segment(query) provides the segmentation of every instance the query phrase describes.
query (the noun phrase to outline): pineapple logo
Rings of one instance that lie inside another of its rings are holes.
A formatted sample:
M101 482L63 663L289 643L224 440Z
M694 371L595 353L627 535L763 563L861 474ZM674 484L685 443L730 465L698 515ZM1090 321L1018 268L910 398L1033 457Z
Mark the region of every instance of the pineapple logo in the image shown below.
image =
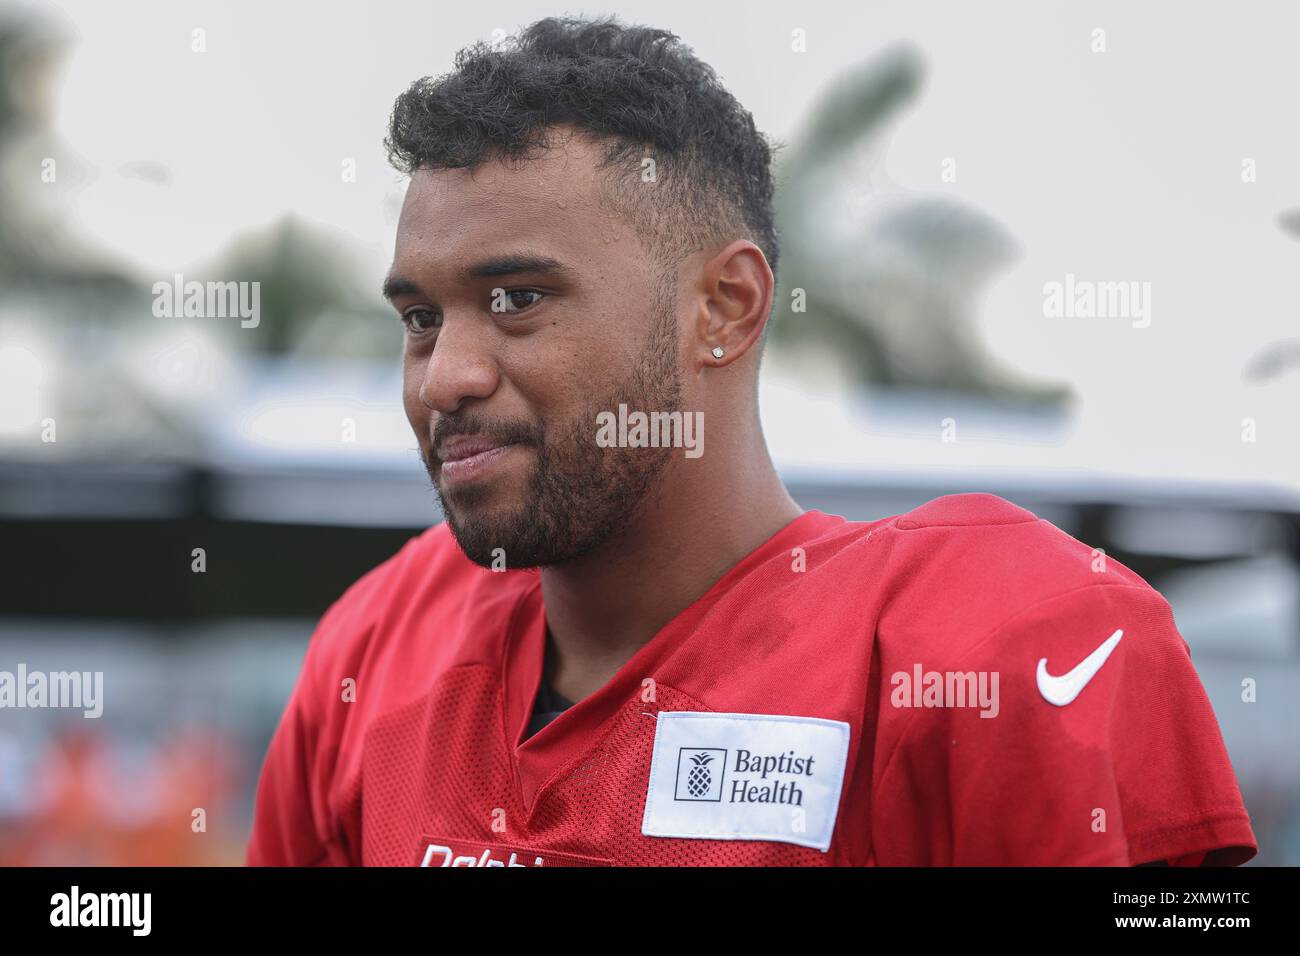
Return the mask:
M690 769L687 782L688 793L694 797L699 798L709 791L711 784L711 774L708 765L716 758L712 755L701 753L690 757L691 763L695 765Z
M726 763L727 750L712 748L680 748L679 753L677 783L675 800L721 802L722 786Z

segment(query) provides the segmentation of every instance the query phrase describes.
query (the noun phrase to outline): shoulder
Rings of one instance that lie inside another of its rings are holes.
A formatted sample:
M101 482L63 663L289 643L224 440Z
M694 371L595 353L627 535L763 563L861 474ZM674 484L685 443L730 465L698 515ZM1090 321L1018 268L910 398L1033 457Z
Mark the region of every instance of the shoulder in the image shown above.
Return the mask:
M1057 591L1099 583L1149 587L1141 577L1091 544L1079 540L1030 511L995 495L979 493L943 496L899 516L887 526L894 533L894 559L905 564L917 586L944 585L967 590L990 588L1002 596L1036 599Z
M382 615L400 595L420 586L432 576L437 576L450 583L458 577L454 551L458 551L445 525L439 524L410 539L393 555L361 576L330 605L321 618L312 642L314 651L322 652L338 649L335 645L346 643Z
M1050 621L1059 634L1089 627L1095 621L1129 617L1166 617L1169 608L1163 597L1136 573L1088 542L1081 541L1026 509L990 493L942 496L900 516L889 524L892 545L889 557L890 599L886 610L889 626L913 648L927 648L947 659L961 657L997 633L1014 628L1017 623Z
M1039 520L1033 513L999 496L986 493L966 493L941 496L898 516L893 525L900 530L976 527L1031 523Z
M873 789L873 812L914 824L893 828L881 834L880 855L910 862L921 852L956 865L1120 865L1218 852L1228 862L1248 860L1256 846L1213 711L1167 601L1141 577L1100 550L1016 505L991 495L958 495L937 499L885 523L884 609L874 637L881 683L875 733L881 769ZM1016 814L989 813L1015 793Z
M452 623L468 613L481 618L532 582L527 572L494 573L471 562L459 547L446 524L439 524L408 540L399 551L358 579L323 614L314 632L304 660L303 675L308 681L363 673L376 660L395 656L410 661L414 654L430 666L455 650Z

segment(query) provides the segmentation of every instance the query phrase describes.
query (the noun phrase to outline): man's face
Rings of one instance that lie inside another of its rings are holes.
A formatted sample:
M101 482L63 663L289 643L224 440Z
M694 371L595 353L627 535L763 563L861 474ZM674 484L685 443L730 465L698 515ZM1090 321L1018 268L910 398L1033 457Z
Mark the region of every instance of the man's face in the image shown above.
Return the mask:
M674 288L660 289L646 246L627 222L599 204L596 145L578 135L522 166L491 161L474 170L419 170L413 176L402 211L387 290L406 326L404 352L404 406L451 530L467 556L483 566L527 567L559 563L589 554L621 533L655 488L671 452L666 448L607 448L596 445L597 415L626 403L629 410L674 411L681 408L681 360Z

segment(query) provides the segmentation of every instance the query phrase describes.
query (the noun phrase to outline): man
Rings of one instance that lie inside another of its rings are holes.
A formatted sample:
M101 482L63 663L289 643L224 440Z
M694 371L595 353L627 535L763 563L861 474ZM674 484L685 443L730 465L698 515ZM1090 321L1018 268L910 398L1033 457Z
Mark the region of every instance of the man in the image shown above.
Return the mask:
M777 260L769 148L748 114L670 33L607 21L541 20L508 47L463 50L452 75L416 83L396 101L388 143L393 162L412 174L385 291L404 324L404 406L446 517L352 587L322 619L261 774L250 864L524 865L1237 864L1256 853L1255 840L1211 709L1165 601L1136 575L1018 507L991 495L945 496L907 514L860 524L799 507L785 491L765 448L757 407L757 379Z

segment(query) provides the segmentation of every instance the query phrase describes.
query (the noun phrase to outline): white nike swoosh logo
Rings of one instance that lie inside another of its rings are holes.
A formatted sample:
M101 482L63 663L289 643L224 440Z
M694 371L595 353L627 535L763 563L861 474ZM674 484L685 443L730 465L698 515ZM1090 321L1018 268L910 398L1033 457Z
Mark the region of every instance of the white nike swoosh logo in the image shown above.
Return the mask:
M1050 703L1059 707L1067 705L1073 701L1101 668L1120 641L1123 633L1122 629L1117 629L1109 638L1073 669L1067 673L1059 676L1053 676L1047 672L1047 658L1040 659L1037 666L1037 686L1043 697Z

